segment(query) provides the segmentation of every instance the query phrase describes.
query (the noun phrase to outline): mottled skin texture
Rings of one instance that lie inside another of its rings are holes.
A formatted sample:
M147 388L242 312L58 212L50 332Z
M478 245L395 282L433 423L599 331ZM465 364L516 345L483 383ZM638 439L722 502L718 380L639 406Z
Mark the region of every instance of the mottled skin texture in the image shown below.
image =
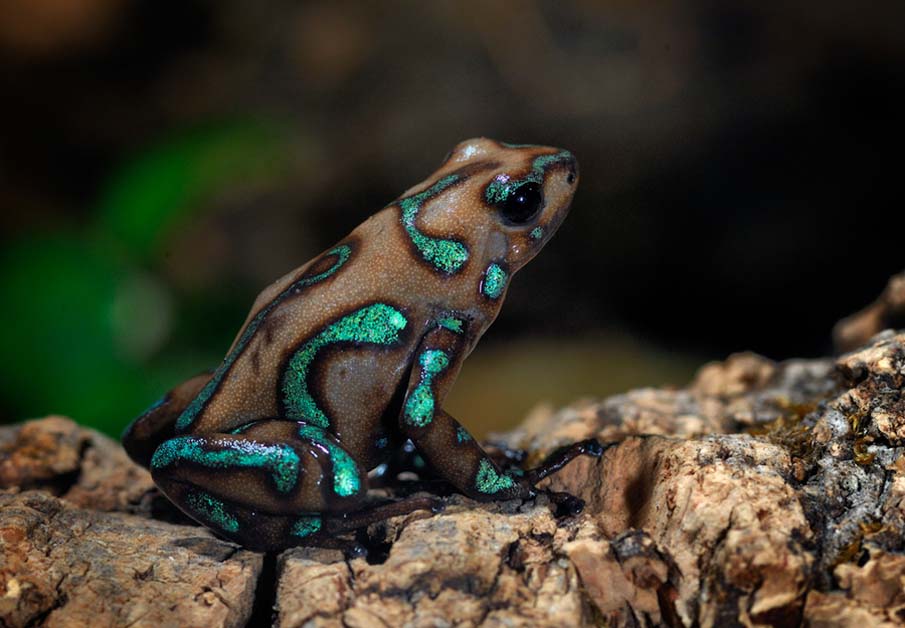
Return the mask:
M329 545L336 533L399 513L433 505L431 499L417 498L371 507L365 501L369 471L385 461L409 438L434 472L460 492L483 501L533 496L533 483L548 472L504 472L456 420L441 408L464 360L499 312L511 277L543 247L566 216L578 180L577 163L568 151L538 146L513 146L482 138L459 143L436 172L364 222L333 248L273 283L260 294L223 363L216 371L185 381L131 424L123 437L131 458L151 469L155 481L172 501L201 523L252 548L273 549L299 544Z

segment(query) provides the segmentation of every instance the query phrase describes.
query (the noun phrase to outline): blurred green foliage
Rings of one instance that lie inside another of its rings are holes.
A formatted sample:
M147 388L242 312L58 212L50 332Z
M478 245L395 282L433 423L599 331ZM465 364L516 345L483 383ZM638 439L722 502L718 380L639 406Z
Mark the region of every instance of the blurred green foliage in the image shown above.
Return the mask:
M0 391L14 419L58 411L112 434L117 434L129 418L187 374L210 367L215 357L191 346L172 346L172 291L160 278L159 267L167 238L206 206L211 197L282 173L287 148L277 124L244 119L184 132L148 148L109 180L86 226L19 236L0 251L0 324L6 332L0 335L0 355L13 357L0 361Z
M140 261L153 262L161 244L171 232L204 205L205 199L229 189L238 179L245 185L260 178L277 174L286 148L276 125L255 121L244 121L185 133L148 150L113 178L101 198L97 210L99 233L114 239Z

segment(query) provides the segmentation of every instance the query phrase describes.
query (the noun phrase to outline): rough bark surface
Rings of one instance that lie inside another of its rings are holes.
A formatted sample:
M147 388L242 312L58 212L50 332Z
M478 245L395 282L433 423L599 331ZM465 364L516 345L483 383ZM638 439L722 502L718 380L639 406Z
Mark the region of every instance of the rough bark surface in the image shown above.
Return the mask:
M118 444L67 419L52 417L0 431L0 493L0 626L132 626L243 626L250 616L263 557L220 540L197 526L176 524L151 518L156 491L147 472L131 463Z
M870 338L885 329L905 327L905 271L892 277L878 299L860 311L840 321L833 330L834 341L837 349L841 352L854 350L868 342Z
M557 412L538 410L518 429L497 439L530 452L529 465L559 446L592 436L616 444L600 459L579 458L546 481L551 489L571 491L588 501L583 515L556 520L545 500L482 505L454 495L442 514L415 513L369 528L369 558L346 559L339 552L299 547L266 561L180 518L158 495L147 474L130 463L116 443L63 418L49 418L0 430L0 623L7 625L233 625L272 619L282 626L553 626L596 625L757 626L902 625L905 616L905 335L886 331L842 358L777 363L746 353L703 367L689 387L680 390L640 389L599 402L583 402Z

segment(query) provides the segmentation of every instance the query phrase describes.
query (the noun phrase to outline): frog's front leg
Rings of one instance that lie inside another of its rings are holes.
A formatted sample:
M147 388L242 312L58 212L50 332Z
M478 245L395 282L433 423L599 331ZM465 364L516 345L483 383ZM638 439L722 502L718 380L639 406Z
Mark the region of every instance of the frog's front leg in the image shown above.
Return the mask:
M536 494L531 483L517 474L504 472L482 448L462 425L442 409L441 405L459 370L465 354L467 340L462 325L441 325L424 335L416 352L414 364L400 418L401 429L435 470L459 491L472 498L483 501L530 497Z
M596 440L591 439L557 450L536 468L528 471L503 471L458 421L441 409L442 401L458 373L465 355L466 339L463 325L441 324L426 334L419 345L400 418L401 428L437 472L463 494L482 501L533 497L536 493L535 484L580 455L601 456L604 450ZM568 494L547 492L562 514L574 514L581 511L584 502Z

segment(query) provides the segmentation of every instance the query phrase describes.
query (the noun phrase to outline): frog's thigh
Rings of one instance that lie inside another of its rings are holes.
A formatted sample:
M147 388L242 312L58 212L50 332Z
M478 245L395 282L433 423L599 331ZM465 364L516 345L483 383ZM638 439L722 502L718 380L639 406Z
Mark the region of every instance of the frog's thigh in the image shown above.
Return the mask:
M211 378L213 373L207 372L191 378L175 387L138 417L131 422L122 435L123 446L133 460L147 468L154 452L161 443L175 435L175 427L178 417L198 394Z
M229 434L187 435L166 440L155 452L151 464L151 471L155 481L169 498L193 518L249 545L248 535L279 535L300 525L304 533L314 526L317 513L347 511L359 506L366 492L366 476L335 438L320 428L300 422L279 420L264 420L251 423Z

